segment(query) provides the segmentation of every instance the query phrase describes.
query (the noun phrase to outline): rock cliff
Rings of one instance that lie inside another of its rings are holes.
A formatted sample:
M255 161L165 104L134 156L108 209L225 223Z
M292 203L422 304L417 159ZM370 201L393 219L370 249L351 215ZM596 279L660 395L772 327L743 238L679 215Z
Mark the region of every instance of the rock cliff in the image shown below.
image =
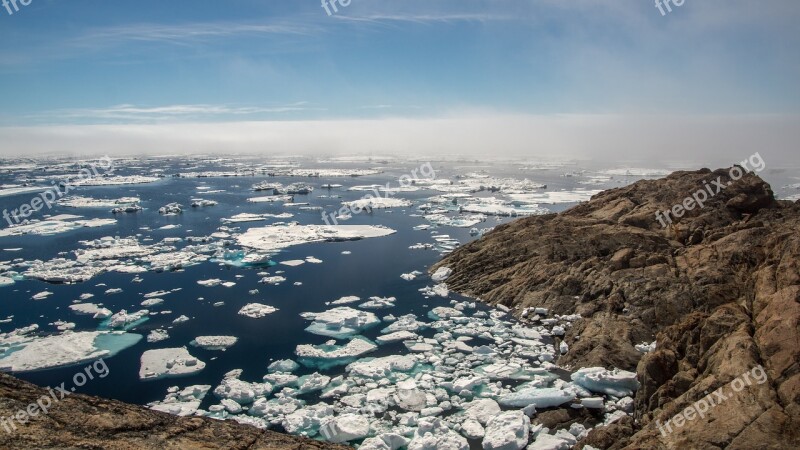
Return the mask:
M635 420L624 419L608 427L595 429L581 444L605 449L672 448L711 449L773 449L800 448L800 213L800 204L776 200L769 185L751 172L735 181L730 170L677 172L661 180L647 180L596 195L592 200L559 214L525 218L497 227L494 231L452 253L432 270L445 266L454 270L447 282L450 288L494 304L507 305L520 317L527 307L544 307L557 314L582 314L564 338L570 349L557 363L572 368L599 366L636 370L642 387L637 391ZM726 399L704 414L662 433L658 427L718 388L727 389ZM759 364L764 367L769 381L750 384L738 392L730 391L730 383ZM680 218L663 213L684 202L700 190L710 193L702 208L695 205ZM643 355L634 345L657 340L656 350Z

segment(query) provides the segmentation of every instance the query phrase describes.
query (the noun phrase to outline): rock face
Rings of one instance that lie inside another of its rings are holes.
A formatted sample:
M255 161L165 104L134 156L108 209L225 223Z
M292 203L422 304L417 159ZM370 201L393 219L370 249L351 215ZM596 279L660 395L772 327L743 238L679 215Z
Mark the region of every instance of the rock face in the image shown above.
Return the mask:
M51 408L47 414L34 416L24 425L14 421L15 430L5 422L11 432L0 426L0 449L94 449L123 450L138 449L146 450L175 449L231 449L309 450L330 449L345 449L350 448L258 429L231 421L221 421L198 417L183 418L116 401L75 394L66 397ZM0 372L0 419L8 418L45 396L49 395L48 391Z
M431 270L448 267L453 270L446 283L451 289L514 309L519 317L526 308L548 308L551 314L581 314L582 318L563 336L569 350L556 362L574 368L597 366L635 370L641 386L636 395L635 421L625 420L595 430L580 443L604 449L635 448L779 449L800 447L800 204L775 200L770 186L752 173L734 181L727 170L678 172L659 180L645 180L623 188L606 191L561 214L526 218L499 227L479 240L458 249ZM705 186L726 187L707 200L703 208L694 208L663 228L655 213L671 209ZM664 431L658 427L720 387L727 397L702 415ZM766 374L765 383L751 383L734 393L736 379L762 365ZM643 355L634 345L657 340L656 349Z

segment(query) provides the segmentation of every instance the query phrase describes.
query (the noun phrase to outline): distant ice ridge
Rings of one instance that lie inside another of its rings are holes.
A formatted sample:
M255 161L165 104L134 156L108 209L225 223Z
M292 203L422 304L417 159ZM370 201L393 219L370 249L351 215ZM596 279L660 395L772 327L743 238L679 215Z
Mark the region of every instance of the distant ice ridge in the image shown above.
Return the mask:
M395 230L381 226L359 225L310 225L288 224L286 225L275 225L259 228L252 228L237 237L237 241L242 246L268 252L276 252L285 248L310 242L341 241L354 240L387 236L396 232Z
M69 197L65 197L57 202L60 206L75 208L113 208L131 206L137 205L141 200L137 197L126 197L115 199L97 199L89 197L75 196L71 196Z

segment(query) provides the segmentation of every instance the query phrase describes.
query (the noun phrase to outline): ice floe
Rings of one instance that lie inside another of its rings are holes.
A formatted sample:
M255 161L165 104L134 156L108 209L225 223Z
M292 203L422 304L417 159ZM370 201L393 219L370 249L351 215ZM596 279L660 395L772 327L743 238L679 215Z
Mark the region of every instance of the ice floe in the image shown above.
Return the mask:
M139 378L143 380L147 380L190 375L205 369L205 363L190 355L188 351L184 346L180 348L170 348L145 351L141 357L141 365L139 373Z

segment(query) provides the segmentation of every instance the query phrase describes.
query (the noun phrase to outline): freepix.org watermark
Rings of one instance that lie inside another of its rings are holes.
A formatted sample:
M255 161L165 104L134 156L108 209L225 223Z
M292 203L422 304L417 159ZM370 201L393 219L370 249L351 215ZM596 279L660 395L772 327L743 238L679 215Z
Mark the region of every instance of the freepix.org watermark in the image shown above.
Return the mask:
M338 9L337 4L343 7L347 7L351 4L352 0L321 0L322 8L324 8L328 16L332 16L334 14L338 13Z
M19 12L20 6L29 6L32 2L32 0L2 0L2 4L4 8L5 8L9 15L13 15L15 12Z
M655 0L655 5L659 10L662 16L664 16L668 13L672 13L672 5L679 7L685 5L685 0Z
M60 199L74 189L76 180L74 179L62 184L54 182L52 186L32 199L30 202L10 211L4 209L2 213L4 219L8 222L9 226L14 226L20 224L33 214L40 211L45 208L50 209ZM85 180L95 178L100 176L102 171L108 171L113 165L112 159L105 155L97 161L92 163L87 167L80 169L77 180Z
M54 388L48 387L48 395L44 395L34 402L30 403L26 408L18 410L14 415L7 417L0 417L0 426L7 434L11 434L17 430L17 424L25 425L32 417L48 414L49 410L65 398L75 392L77 388L84 386L89 381L95 379L95 376L101 379L107 377L110 371L105 361L102 358L87 366L82 371L76 372L72 378L73 386L66 388L66 381Z
M429 161L419 167L411 170L409 174L405 174L398 178L398 183L401 189L410 186L420 179L433 180L436 176L436 172ZM339 210L334 213L322 212L322 219L328 225L338 225L338 218L348 218L354 214L360 214L363 210L372 211L369 207L363 208L357 205L358 202L347 202ZM372 188L373 194L366 194L361 200L367 200L382 198L378 188ZM386 198L390 197L393 191L391 187L391 182L387 182L383 190Z
M687 211L691 211L696 208L701 209L705 206L705 202L712 198L743 177L746 173L753 172L757 173L763 171L766 165L761 155L757 152L731 168L728 175L732 179L726 183L722 181L722 177L720 176L710 182L704 181L702 188L698 190L692 195L687 197L680 203L665 211L656 211L655 216L663 228L667 228L668 224L673 224L673 219L670 215L674 216L674 219L678 219L684 216Z
M726 386L723 386L705 397L695 402L674 416L662 425L657 419L656 424L663 436L673 432L673 425L677 428L683 427L688 421L691 421L698 417L702 419L711 408L718 406L727 400L731 396L730 392L726 395ZM768 379L767 375L762 366L759 365L744 373L733 380L728 384L733 392L740 392L747 386L752 385L754 381L760 385L766 383Z

